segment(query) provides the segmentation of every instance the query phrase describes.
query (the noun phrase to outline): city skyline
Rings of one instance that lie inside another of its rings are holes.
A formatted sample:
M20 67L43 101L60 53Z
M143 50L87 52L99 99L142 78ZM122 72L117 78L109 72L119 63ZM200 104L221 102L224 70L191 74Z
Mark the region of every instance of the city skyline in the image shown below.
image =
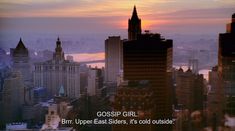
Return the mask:
M113 2L104 0L87 0L65 2L64 0L53 0L36 2L32 0L22 0L15 2L10 2L2 0L0 8L4 13L0 13L0 105L0 121L0 129L59 130L120 131L144 130L149 131L161 130L168 131L220 130L235 129L234 121L235 117L235 92L234 88L235 54L234 36L235 28L235 10L231 7L235 3L230 0L201 0L195 1L177 0L148 0L146 4L138 0ZM121 22L123 18L128 26L122 29ZM123 116L113 116L112 112L119 112ZM133 113L124 117L124 112L129 112ZM98 64L106 64L100 68ZM19 44L15 46L17 38ZM97 64L95 68L92 64Z

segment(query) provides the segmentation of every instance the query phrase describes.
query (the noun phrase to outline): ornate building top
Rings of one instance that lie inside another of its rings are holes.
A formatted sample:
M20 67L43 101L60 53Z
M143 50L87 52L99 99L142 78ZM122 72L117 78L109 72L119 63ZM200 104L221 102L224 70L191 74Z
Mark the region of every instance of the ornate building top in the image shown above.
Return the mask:
M128 39L131 40L136 40L138 35L141 34L141 19L139 19L138 14L136 8L136 7L135 5L132 13L132 17L129 19L128 24Z
M140 20L138 17L138 12L137 14L136 6L134 6L134 7L131 19L133 21L134 20L138 20L136 21Z
M27 49L22 41L21 37L16 47L13 51L13 57L15 57L19 56L28 57L28 49Z
M64 55L64 53L62 49L61 42L58 36L56 43L56 46L54 56L53 54L53 59L57 61L64 60L65 60Z

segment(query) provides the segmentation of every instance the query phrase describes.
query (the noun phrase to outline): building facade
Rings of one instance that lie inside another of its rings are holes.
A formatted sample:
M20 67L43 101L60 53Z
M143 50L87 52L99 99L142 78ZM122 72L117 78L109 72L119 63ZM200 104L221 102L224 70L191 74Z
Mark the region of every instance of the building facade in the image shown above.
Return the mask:
M202 111L203 109L204 90L204 80L203 75L194 74L192 70L189 68L185 73L181 67L177 72L176 75L176 97L178 105L183 106L183 108L189 110L190 113L196 110Z
M101 95L101 91L103 86L103 83L102 70L97 68L89 68L88 73L88 81L87 92L89 96L99 96Z
M112 82L116 83L118 78L119 73L121 69L122 63L122 41L120 37L121 36L112 36L105 40L105 82Z
M125 119L130 122L130 119L140 120L147 119L153 119L155 118L157 105L155 103L154 98L155 100L153 87L151 87L149 82L144 80L142 81L129 81L119 86L116 94L114 100L113 105L114 111L132 111L136 112L137 116L138 117L129 117L123 118L123 116L120 116L119 119ZM129 130L141 131L145 130L146 131L154 131L157 127L152 124L134 124L132 125L113 125L113 131L131 131Z
M224 109L225 107L225 113L230 115L235 116L235 14L233 14L232 17L232 21L227 27L227 31L228 32L219 34L219 44L218 63L218 70L220 78L222 82L222 87L223 87L225 91L226 101Z
M13 63L12 67L14 71L20 71L22 75L23 80L28 83L28 81L29 83L31 79L32 81L32 74L31 67L29 61L30 60L29 53L28 49L26 48L21 38L20 39L16 47L17 48L11 48L10 52L12 59Z
M207 116L208 123L211 125L213 125L213 121L216 126L219 126L221 124L221 120L222 120L224 116L223 112L223 108L225 103L224 98L225 98L224 93L224 88L221 87L220 79L218 71L218 66L216 66L212 68L212 69L209 73L209 89L207 97Z
M124 42L123 47L123 70L124 80L149 80L152 86L155 90L156 99L155 103L158 107L156 112L158 117L164 117L171 116L172 104L172 86L171 82L172 76L172 40L166 40L161 38L160 34L142 34L136 40Z
M70 98L78 98L80 95L80 65L76 62L65 60L64 56L64 52L63 52L60 39L58 37L56 44L55 52L53 55L53 59L48 61L43 62L35 63L34 77L34 86L37 87L45 87L47 90L48 97L52 97L56 95L58 95L60 87L63 86L65 90L65 95Z
M4 83L3 88L1 94L2 98L0 101L0 121L4 123L9 123L17 121L19 121L22 119L21 116L22 105L24 104L24 85L22 76L20 72L12 72L10 76L4 80Z

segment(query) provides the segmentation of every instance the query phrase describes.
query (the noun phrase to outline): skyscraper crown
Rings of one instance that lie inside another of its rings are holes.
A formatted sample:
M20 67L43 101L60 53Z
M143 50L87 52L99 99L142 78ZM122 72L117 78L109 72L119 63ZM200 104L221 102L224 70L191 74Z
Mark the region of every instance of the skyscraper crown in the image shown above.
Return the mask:
M24 56L28 56L28 49L27 49L22 41L21 37L16 47L13 52L13 56L18 56L19 55Z
M235 12L232 16L232 23L235 23Z
M133 11L132 15L131 20L139 20L136 8L136 7L135 5Z
M128 40L136 40L138 35L141 34L141 19L139 19L136 8L136 7L135 5L132 13L132 17L128 20Z
M61 42L58 36L56 43L56 45L55 52L53 58L56 60L64 60L64 53L62 49Z

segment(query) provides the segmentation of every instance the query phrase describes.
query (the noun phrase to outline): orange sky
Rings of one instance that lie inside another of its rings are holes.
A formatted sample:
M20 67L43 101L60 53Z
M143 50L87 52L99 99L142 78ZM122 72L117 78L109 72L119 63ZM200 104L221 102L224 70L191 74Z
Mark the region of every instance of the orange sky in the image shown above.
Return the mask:
M0 0L0 16L11 17L70 17L85 17L90 16L88 17L95 16L125 16L129 15L130 11L135 4L141 12L142 16L150 14L155 14L168 13L180 10L204 9L212 9L230 7L235 7L235 0L143 0L120 0L116 1L106 0L51 0L42 0L38 1L34 0L16 0L18 1Z
M112 0L114 1L108 0L42 0L38 1L34 0L16 0L18 1L0 0L0 19L3 19L3 17L9 17L13 18L18 17L65 17L88 18L94 18L92 22L97 26L101 26L105 25L110 28L127 29L127 21L131 16L134 4L135 6L136 4L139 17L142 19L142 29L155 31L160 29L176 31L178 27L187 28L191 28L190 25L199 26L195 29L204 29L208 26L210 29L214 29L211 26L217 27L226 23L230 22L230 17L235 11L235 0L143 0ZM91 23L89 20L86 24L80 26L87 27L91 27ZM1 26L8 26L0 23ZM10 28L13 25L9 25ZM101 18L103 21L101 22ZM100 22L100 24L96 22Z

